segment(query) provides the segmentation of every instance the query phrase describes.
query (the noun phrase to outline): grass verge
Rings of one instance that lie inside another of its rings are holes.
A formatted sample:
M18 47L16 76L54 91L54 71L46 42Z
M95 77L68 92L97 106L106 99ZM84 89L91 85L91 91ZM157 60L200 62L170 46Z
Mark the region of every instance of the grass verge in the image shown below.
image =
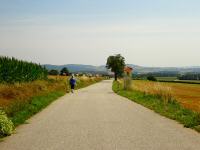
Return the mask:
M123 90L123 85L119 82L114 81L113 84L113 91L119 95L120 95L129 99L148 108L155 111L156 112L171 119L175 120L184 125L184 127L195 129L196 131L200 132L200 114L191 110L187 109L182 106L175 100L171 100L166 103L162 98L154 95L144 93L139 91L134 90L126 91L128 90Z
M22 106L21 105L21 110L12 114L12 116L10 118L13 123L15 127L21 124L25 123L26 120L35 114L40 111L47 106L52 102L58 98L64 95L66 93L63 91L53 91L55 92L48 93L44 95L40 96L38 96L31 98L30 103L27 103Z

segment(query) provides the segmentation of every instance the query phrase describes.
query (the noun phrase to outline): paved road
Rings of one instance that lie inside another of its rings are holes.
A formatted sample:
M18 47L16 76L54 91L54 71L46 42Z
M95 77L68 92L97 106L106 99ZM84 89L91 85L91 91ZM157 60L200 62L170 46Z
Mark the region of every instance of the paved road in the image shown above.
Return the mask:
M80 90L73 94L68 94L56 101L37 115L28 120L29 124L24 124L17 128L17 133L7 138L2 142L0 142L0 150L200 150L200 134L199 134L192 130L184 128L176 122L163 117L143 107L117 95L113 93L111 89L112 81L104 81L102 82Z

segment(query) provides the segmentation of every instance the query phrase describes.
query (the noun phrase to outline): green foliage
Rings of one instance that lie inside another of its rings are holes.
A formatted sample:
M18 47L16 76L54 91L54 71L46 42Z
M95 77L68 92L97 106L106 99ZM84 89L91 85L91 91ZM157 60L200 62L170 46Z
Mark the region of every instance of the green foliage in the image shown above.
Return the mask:
M60 74L61 75L69 75L69 70L65 67L61 69Z
M157 81L157 80L154 76L150 75L148 77L147 75L147 80L152 81Z
M115 79L116 81L118 76L122 76L122 75L124 71L125 63L125 58L123 57L119 54L118 54L114 56L109 56L107 59L106 67L109 69L111 69L111 71L115 73Z
M46 79L48 73L46 69L41 66L37 64L24 61L18 60L14 58L12 58L4 57L0 56L0 83L9 83L22 82L26 82L33 81L39 79Z
M137 91L130 91L124 90L122 84L121 84L118 82L114 82L113 85L113 91L120 95L129 99L148 108L153 110L158 113L169 118L176 120L181 123L186 127L195 129L198 131L200 131L200 114L191 110L187 109L182 106L175 100L168 101L166 104L163 100L163 99L160 98L149 94L145 94L141 92Z
M14 126L11 120L9 120L7 116L3 110L0 110L0 136L3 136L12 134L14 127Z
M58 75L59 74L58 70L55 70L53 69L49 71L48 74L51 75Z

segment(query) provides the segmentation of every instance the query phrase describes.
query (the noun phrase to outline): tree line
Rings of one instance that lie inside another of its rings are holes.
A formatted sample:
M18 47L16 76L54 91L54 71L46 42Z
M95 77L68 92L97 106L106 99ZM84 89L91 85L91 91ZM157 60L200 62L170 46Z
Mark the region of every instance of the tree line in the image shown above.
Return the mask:
M48 74L51 75L60 75L58 74L63 75L68 75L66 76L70 75L70 73L68 69L68 68L65 67L63 68L59 71L55 69L53 69L49 70Z
M200 80L200 73L186 73L188 74L181 75L177 78L180 80Z
M48 72L45 68L38 64L30 62L19 60L12 58L0 56L0 83L8 83L23 82L27 82L36 80L41 79L47 79Z

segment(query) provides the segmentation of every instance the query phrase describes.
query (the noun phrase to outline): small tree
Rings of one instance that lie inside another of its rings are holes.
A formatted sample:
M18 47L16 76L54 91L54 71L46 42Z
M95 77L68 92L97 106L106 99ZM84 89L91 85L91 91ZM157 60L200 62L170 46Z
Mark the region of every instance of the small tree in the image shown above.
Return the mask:
M60 71L60 75L69 75L69 72L67 68L65 67Z
M58 75L59 74L58 70L55 70L53 69L49 71L48 74L51 75Z
M109 58L107 58L106 68L111 69L112 73L113 71L115 75L115 80L116 82L118 77L123 75L125 64L125 58L123 57L119 54L116 55L107 57Z
M153 75L149 75L148 77L147 75L147 80L152 81L157 81L157 80Z

